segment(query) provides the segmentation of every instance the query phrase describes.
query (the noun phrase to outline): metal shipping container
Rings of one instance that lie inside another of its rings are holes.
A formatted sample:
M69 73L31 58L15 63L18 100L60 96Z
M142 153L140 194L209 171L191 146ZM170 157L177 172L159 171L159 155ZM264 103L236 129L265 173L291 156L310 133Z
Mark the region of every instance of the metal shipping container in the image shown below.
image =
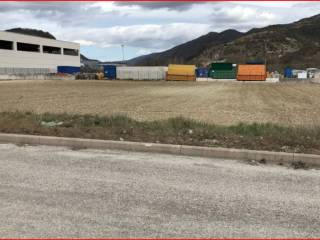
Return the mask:
M166 78L167 81L195 81L196 79L196 74L195 69L196 71L196 66L194 65L186 65L170 64L168 67L168 72Z
M173 64L169 64L168 69L168 74L170 75L174 75L191 76L195 76L195 72L196 66L194 65L183 65Z
M161 67L155 66L157 67L151 66L143 66L135 67L125 66L121 66L116 68L116 73L117 79L124 80L164 80L166 76L167 67L159 66Z
M307 79L307 71L302 71L298 73L298 79Z
M193 75L179 75L167 74L166 79L168 81L196 81L196 77L195 75L191 76Z
M201 78L207 78L209 74L209 69L207 68L197 68L196 71L196 77Z
M215 79L236 79L236 68L231 69L233 70L211 70L209 74L209 77Z
M292 68L287 67L286 69L285 67L284 73L284 77L287 78L293 78L293 73Z
M233 69L233 65L232 63L228 63L224 62L222 63L212 63L210 67L210 69L215 70L221 70L225 71L227 70L231 70Z
M117 77L116 70L116 66L114 65L104 65L104 74L105 78L110 79L116 79Z
M252 65L244 64L242 65L238 65L237 80L240 81L265 81L267 76L266 67L265 65Z
M60 73L72 74L79 73L80 71L80 67L68 66L58 66L57 68L57 72Z

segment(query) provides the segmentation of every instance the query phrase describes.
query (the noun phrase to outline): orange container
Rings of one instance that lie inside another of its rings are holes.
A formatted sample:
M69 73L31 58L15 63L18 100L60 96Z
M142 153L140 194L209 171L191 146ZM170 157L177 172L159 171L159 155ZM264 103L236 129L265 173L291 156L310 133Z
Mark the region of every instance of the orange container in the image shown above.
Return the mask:
M238 81L265 81L267 76L266 67L265 65L238 65L238 69L237 78Z
M264 75L265 76L261 75L238 75L237 78L238 81L264 81L266 80L266 76Z

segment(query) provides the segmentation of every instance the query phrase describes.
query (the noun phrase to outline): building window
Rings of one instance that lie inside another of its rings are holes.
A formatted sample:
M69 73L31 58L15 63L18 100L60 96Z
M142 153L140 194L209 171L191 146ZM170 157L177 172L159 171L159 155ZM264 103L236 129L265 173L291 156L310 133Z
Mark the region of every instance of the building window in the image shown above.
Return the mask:
M61 54L61 48L49 46L43 46L43 53L54 54Z
M40 45L31 44L27 43L22 43L18 42L17 45L17 50L20 51L35 52L40 52Z
M79 54L79 50L75 49L71 49L65 48L63 49L64 55L78 56Z
M13 50L13 42L11 41L0 40L0 49L11 50Z

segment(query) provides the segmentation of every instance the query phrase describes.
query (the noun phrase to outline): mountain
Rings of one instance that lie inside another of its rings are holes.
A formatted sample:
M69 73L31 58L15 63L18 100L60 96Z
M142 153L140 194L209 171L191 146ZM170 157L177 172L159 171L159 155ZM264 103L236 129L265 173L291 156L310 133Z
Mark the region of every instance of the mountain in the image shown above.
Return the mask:
M134 65L166 65L169 63L191 63L200 66L205 66L214 61L226 61L238 63L244 63L248 61L258 60L267 62L269 70L281 70L286 66L291 66L295 68L320 67L320 15L316 15L290 24L277 25L273 25L262 28L255 28L245 33L241 33L234 30L229 30L219 33L210 33L189 42L182 44L163 52L150 54L129 60L127 64Z
M90 59L85 56L82 54L80 54L80 61L83 65L87 65L89 67L97 67L100 63L100 61L95 59Z
M170 63L183 63L190 62L201 53L207 49L215 45L223 44L234 40L239 38L244 34L235 30L227 30L220 33L215 32L211 32L205 35L193 40L177 46L163 52L150 54L148 55L142 56L129 60L128 63L130 65L167 65Z
M223 45L218 45L210 47L204 52L199 54L193 61L198 64L205 65L209 62L224 59L228 61L239 63L244 63L251 60L266 60L269 70L281 70L288 65L295 68L320 67L320 15L316 15L316 16L298 21L290 24L278 25L274 25L263 28L250 30L242 37Z
M101 69L101 65L126 65L126 62L124 61L108 61L104 62L94 59L90 59L85 56L82 54L80 54L80 60L84 70L91 71L96 71Z
M25 28L15 28L6 30L8 32L19 33L27 35L35 36L40 37L52 39L56 39L53 35L48 32L45 32L41 30Z

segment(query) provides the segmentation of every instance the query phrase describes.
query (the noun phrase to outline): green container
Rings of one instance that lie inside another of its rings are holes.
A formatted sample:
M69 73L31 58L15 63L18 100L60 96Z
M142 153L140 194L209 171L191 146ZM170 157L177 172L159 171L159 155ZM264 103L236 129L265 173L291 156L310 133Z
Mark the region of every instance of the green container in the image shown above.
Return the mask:
M212 63L210 67L211 69L216 70L229 70L229 71L233 69L233 64L231 63Z
M209 73L209 77L211 78L218 79L236 79L236 69L234 68L231 70L213 70L211 69Z

